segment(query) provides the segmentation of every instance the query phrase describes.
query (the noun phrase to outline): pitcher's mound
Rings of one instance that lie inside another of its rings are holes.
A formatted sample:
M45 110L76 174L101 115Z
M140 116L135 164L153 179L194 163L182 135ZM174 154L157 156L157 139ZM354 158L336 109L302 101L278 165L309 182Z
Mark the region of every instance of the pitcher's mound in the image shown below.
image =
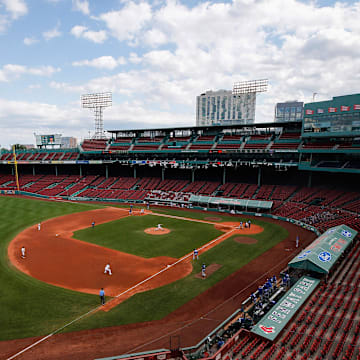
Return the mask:
M257 239L249 237L241 236L237 236L239 237L235 237L234 240L235 241L241 244L254 244L258 242Z
M163 235L167 234L171 232L172 231L166 228L159 229L156 227L152 227L144 230L145 233L153 235Z

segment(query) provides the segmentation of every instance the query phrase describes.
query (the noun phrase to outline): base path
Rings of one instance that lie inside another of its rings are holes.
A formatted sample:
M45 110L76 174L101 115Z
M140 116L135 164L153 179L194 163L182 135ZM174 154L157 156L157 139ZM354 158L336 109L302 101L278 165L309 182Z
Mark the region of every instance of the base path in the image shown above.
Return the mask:
M71 238L74 231L89 227L94 220L96 225L115 220L128 216L128 211L123 209L109 207L109 208L93 210L64 216L48 220L42 223L40 232L36 225L29 228L20 233L10 244L8 248L8 256L13 265L23 272L35 278L54 285L91 294L98 294L100 288L104 287L106 295L115 296L159 271L168 265L174 263L177 259L166 256L147 259ZM135 292L158 287L175 281L191 273L192 267L189 262L184 262L162 276L158 276L145 286L137 288ZM104 275L104 268L107 263L111 264L112 275ZM26 258L22 260L20 250L23 245L26 249Z

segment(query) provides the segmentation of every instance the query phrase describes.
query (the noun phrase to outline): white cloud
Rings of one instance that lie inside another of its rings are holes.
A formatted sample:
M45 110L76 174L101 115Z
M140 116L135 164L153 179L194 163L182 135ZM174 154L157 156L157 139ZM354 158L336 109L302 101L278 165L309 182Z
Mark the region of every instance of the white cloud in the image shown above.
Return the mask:
M124 4L124 6L121 10L104 13L99 16L99 19L105 22L106 25L109 29L114 37L116 37L119 41L128 40L133 41L136 39L136 35L141 31L144 26L150 22L152 15L151 7L148 3L144 2L137 3L130 1Z
M38 42L38 40L36 38L32 37L25 37L23 41L25 45L29 46L33 44Z
M42 36L43 34L44 39L48 41L54 38L59 37L61 36L61 32L59 30L60 24L58 23L54 28L44 32L43 32Z
M1 0L0 2L2 2L7 12L10 13L12 19L18 19L18 18L27 14L28 10L25 1L21 0Z
M23 75L46 76L52 76L55 72L59 72L60 70L59 68L55 68L51 66L32 67L28 67L23 65L13 64L8 64L0 68L0 82L8 82L14 79L16 79Z
M78 38L83 38L92 41L96 43L103 43L107 38L107 36L106 31L102 30L98 31L94 31L88 30L88 28L84 26L79 25L75 25L71 30L71 34Z
M73 5L74 9L81 12L85 15L90 15L89 4L88 0L72 0Z
M88 60L76 61L71 64L74 66L84 66L95 67L95 68L112 70L115 69L118 65L123 65L127 62L126 61L124 57L120 57L116 59L111 56L104 56L90 60Z

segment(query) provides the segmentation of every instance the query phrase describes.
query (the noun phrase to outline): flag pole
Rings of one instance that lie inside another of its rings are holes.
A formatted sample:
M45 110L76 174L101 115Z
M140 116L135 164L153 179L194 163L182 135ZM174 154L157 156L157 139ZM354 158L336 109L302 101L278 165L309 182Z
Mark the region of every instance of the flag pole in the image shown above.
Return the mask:
M18 174L17 163L15 147L15 145L13 145L13 155L14 159L15 175L16 181L17 191L20 191L19 182Z

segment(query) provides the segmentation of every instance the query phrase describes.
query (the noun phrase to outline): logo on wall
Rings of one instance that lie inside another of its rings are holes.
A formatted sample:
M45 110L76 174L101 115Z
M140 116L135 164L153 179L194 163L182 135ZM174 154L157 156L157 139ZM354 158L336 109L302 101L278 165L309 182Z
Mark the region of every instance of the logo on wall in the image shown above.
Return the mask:
M352 235L352 233L351 232L347 230L343 230L341 233L341 235L345 236L346 237L351 237Z
M314 114L314 111L309 109L308 109L305 111L306 115L310 115Z
M335 107L329 107L328 110L329 113L333 113L337 112L337 108Z
M323 262L327 262L331 261L331 254L329 252L325 251L321 252L318 256L319 260Z
M341 106L341 111L350 111L350 106Z
M353 106L354 110L360 110L360 104L356 104Z
M302 253L302 254L298 256L298 259L302 259L308 256L311 252L311 250L308 250Z
M324 109L318 108L317 111L318 114L323 114L324 113Z
M327 231L327 234L331 234L331 233L335 232L335 229L331 229Z
M273 326L269 327L267 327L263 325L260 324L259 327L261 330L267 334L273 333L275 332L275 328Z

